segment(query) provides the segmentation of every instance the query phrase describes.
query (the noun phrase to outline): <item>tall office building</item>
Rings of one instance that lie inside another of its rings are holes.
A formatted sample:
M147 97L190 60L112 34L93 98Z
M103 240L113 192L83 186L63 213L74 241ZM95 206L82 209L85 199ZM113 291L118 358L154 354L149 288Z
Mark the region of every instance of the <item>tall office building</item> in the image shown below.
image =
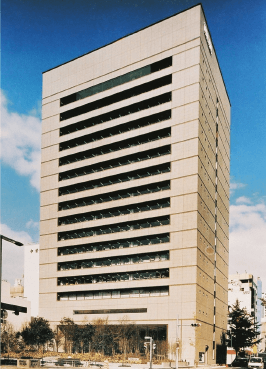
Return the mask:
M159 338L165 337L173 348L177 338L180 344L179 357L192 363L199 360L208 345L208 363L214 362L222 331L226 330L227 316L229 177L230 104L202 7L198 5L43 73L43 111L41 193L40 282L40 314L56 325L64 315L79 323L107 317L110 324L117 324L125 316L148 332L156 333Z

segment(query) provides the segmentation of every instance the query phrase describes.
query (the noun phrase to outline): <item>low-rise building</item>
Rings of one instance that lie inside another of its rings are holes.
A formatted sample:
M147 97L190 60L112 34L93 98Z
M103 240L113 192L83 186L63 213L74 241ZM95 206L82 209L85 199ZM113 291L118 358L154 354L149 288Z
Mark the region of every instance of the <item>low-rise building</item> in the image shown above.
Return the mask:
M255 322L257 319L257 283L256 283L253 275L248 273L244 273L242 274L234 274L229 276L228 291L228 305L231 306L235 304L237 299L238 300L241 308L245 308L249 314L250 313L253 318L254 316Z
M261 336L262 340L260 346L261 351L266 351L266 293L262 293L262 302L261 319L261 328L260 326Z
M2 310L5 310L3 323L8 322L12 324L15 330L20 330L23 324L28 323L31 319L31 303L25 298L21 296L13 296L11 292L16 286L11 287L9 282L5 281L2 281L1 294L1 306Z

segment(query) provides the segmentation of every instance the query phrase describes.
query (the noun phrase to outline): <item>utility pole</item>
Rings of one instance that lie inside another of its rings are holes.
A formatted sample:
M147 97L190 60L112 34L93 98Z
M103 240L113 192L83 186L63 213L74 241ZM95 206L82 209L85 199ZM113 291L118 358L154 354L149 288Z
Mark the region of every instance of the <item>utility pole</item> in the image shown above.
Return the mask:
M177 315L176 330L176 369L180 368L179 367L179 335L179 315ZM201 325L201 323L190 323L192 324L182 325L182 327L185 326L200 327ZM209 347L210 346L208 346L207 351Z
M209 347L207 344L205 347L205 357L206 355L205 363L207 366L208 362L208 351Z
M179 353L179 315L177 315L176 330L176 369L178 369L179 363L179 357L178 359Z
M146 336L145 335L145 339L148 340L149 340L150 348L150 369L152 369L152 357L153 345L153 341L152 337Z

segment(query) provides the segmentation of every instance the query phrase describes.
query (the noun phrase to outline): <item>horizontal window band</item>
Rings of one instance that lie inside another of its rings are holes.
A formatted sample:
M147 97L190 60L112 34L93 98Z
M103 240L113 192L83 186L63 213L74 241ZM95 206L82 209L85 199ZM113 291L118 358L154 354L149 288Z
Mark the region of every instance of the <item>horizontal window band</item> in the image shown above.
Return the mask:
M144 270L140 271L128 272L113 273L103 274L98 274L77 276L61 277L57 278L57 286L70 285L89 284L115 282L140 280L155 279L169 278L169 268L164 269Z
M157 165L136 170L132 171L111 176L104 177L99 179L79 183L67 186L59 187L58 191L60 196L66 195L68 194L80 192L92 189L111 185L119 183L126 182L139 179L157 175L170 172L171 168L170 163L166 163Z
M60 136L68 134L96 125L115 119L125 116L157 106L171 101L172 97L171 92L168 92L136 103L120 108L104 114L87 119L68 125L64 127L60 128Z
M58 247L58 256L68 255L73 254L78 254L82 253L103 251L110 250L128 248L133 247L167 243L170 242L170 233L160 233L162 234L147 235L139 237L118 239L111 241L81 244L81 245L70 246Z
M107 154L121 150L133 147L151 142L165 138L170 137L171 135L171 127L166 128L154 131L135 137L126 139L122 141L116 142L91 149L82 151L69 155L59 158L59 166L66 165L71 163L80 161Z
M66 231L58 233L58 241L77 238L90 237L98 235L105 234L115 233L145 228L155 227L162 226L170 224L170 216L168 215L166 216L156 217L137 220L106 225L88 228L84 228L73 230Z
M76 198L75 200L71 200L62 202L59 202L58 206L58 210L61 211L79 207L82 207L102 203L124 199L130 197L135 197L140 196L145 194L149 194L167 190L171 189L170 188L170 180L166 181L158 182L122 190L110 192L106 192L99 195L92 196L80 198Z
M66 180L77 177L103 171L114 168L134 163L151 159L162 156L167 155L171 153L171 145L165 145L160 147L144 151L139 152L132 154L105 161L66 171L59 173L59 181Z
M127 205L94 211L84 213L80 213L66 216L58 218L58 224L59 226L63 225L79 223L80 222L91 221L99 219L109 218L124 215L138 213L148 211L156 210L168 207L170 207L170 197L166 198L139 203L135 204Z
M159 286L157 287L146 287L130 289L119 289L105 290L93 291L71 292L63 292L57 293L57 300L60 301L89 300L93 299L124 298L149 297L158 296L169 296L169 286Z
M90 259L86 259L71 261L57 263L57 267L58 271L74 270L81 269L93 268L109 266L122 265L129 265L141 263L157 262L169 260L169 251L167 250L165 251L144 253L131 255L122 255L118 257L117 256L101 258Z
M81 314L108 314L127 313L145 313L147 312L147 308L134 308L130 309L110 309L92 310L74 310L73 313L74 315Z
M171 119L171 110L167 110L162 112L144 117L139 119L124 123L92 133L66 141L60 142L59 147L59 151L61 151L93 142L101 140L105 138L111 137L127 132L154 124L160 122Z
M134 87L112 95L83 105L66 111L60 114L60 121L62 121L96 110L113 104L130 98L162 87L172 83L172 74L165 76L140 85Z
M153 73L166 68L172 66L172 57L168 57L159 61L143 67L109 80L72 94L64 97L60 99L60 106L64 106L68 104L82 99L96 94L110 89L123 84L134 80Z

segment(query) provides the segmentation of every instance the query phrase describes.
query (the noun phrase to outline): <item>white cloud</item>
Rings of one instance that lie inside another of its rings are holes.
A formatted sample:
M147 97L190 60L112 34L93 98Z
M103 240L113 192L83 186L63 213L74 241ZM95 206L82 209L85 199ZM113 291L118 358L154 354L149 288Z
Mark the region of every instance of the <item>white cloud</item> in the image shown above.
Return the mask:
M18 174L30 177L30 184L39 191L40 181L40 153L41 131L41 123L40 119L33 115L24 115L8 111L8 101L1 90L1 158L4 163L15 169Z
M247 204L251 204L251 200L245 196L242 196L236 199L236 203L238 204L242 203L242 204L246 203Z
M26 223L26 227L29 228L38 228L39 226L39 222L36 222L31 219L31 220Z
M24 266L23 259L24 261L24 253L23 246L21 247L15 245L9 242L3 240L2 265L3 265L2 272L2 278L8 281L13 285L16 278L21 278L23 274ZM6 225L1 223L1 234L7 237L23 243L24 244L32 243L32 239L28 233L24 231L20 231L18 232L13 230Z
M261 278L263 283L264 289L266 288L266 204L262 201L256 204L247 198L240 198L236 200L236 205L230 205L230 230L229 243L230 247L229 254L229 273L231 274L247 272Z
M246 187L246 184L234 182L230 182L230 193L232 194L234 191L239 189L242 188Z

